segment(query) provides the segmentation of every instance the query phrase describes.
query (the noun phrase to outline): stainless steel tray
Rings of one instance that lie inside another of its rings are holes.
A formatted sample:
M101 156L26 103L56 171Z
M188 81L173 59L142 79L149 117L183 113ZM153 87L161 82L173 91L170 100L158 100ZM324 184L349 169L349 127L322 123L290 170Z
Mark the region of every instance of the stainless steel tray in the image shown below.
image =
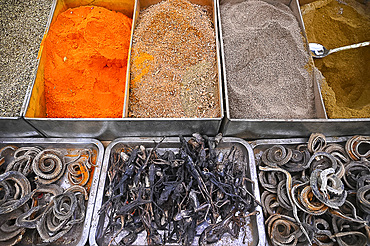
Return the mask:
M195 118L196 120L195 121L204 122L201 124L207 124L206 121L212 122L216 121L220 126L222 117L224 116L223 111L222 74L221 69L221 60L219 52L220 46L218 36L219 29L218 26L219 25L217 17L217 0L188 0L192 3L204 6L208 6L212 8L212 23L214 24L214 28L216 41L216 50L217 68L219 99L219 105L221 114L220 117L203 119L204 118ZM135 30L140 11L141 10L156 4L163 0L136 0L134 15L133 20L133 34ZM124 117L128 117L129 92L130 82L131 77L129 72L128 73L126 79L125 103L124 110ZM149 121L154 122L158 121L167 122L168 120L173 121L173 119L163 118L148 118L144 119L136 118L131 118L129 119L140 121ZM182 121L189 122L194 121L193 118L174 118L178 121ZM129 61L128 66L128 71L130 71L131 64ZM131 61L131 50L130 48L129 59ZM132 37L130 47L132 47L133 38ZM207 134L214 135L217 133L204 133ZM164 136L162 135L155 135L158 136ZM144 136L149 136L147 135L141 135ZM182 129L181 127L178 129Z
M249 142L250 144L253 149L253 151L255 158L256 163L259 163L263 152L274 145L282 145L286 147L294 148L298 145L302 144L306 144L308 142L308 138L293 138L289 139L264 139L252 141ZM328 143L336 143L341 144L344 146L346 142L350 137L326 137L327 144ZM268 236L266 232L266 237L269 237Z
M89 197L86 208L85 219L82 225L76 227L62 237L65 241L64 244L58 244L55 242L51 245L69 245L84 246L87 242L91 224L92 215L95 203L101 169L103 161L104 149L102 143L94 139L64 139L42 138L0 138L0 148L9 145L14 145L18 147L33 146L39 146L45 148L59 149L69 154L75 154L77 150L89 148L93 150L96 157L96 165L92 179L90 188ZM22 241L17 245L33 245L30 236L27 232L23 236ZM57 184L63 187L67 187L71 185L63 177Z
M220 103L221 115L217 118L126 118L127 105L130 73L130 61L128 61L126 80L125 105L116 105L123 108L123 113L122 118L46 118L46 113L44 93L44 66L46 57L45 52L42 52L43 46L39 48L41 53L38 63L37 71L32 89L26 97L26 109L23 115L25 120L28 122L42 134L47 137L57 137L61 138L76 137L95 138L101 140L112 140L118 137L127 136L178 136L179 134L190 135L194 132L201 132L208 135L216 135L219 131L222 119L224 115L223 111L221 73L220 59L218 59L218 74L220 93ZM146 7L159 1L157 0L98 0L94 1L88 0L55 0L52 10L45 36L47 35L49 27L56 19L59 13L60 13L68 8L86 5L100 6L121 12L133 19L133 24L131 32L132 36L137 18L141 7ZM194 3L212 5L214 11L213 14L216 36L218 31L216 18L215 0L192 0ZM218 39L216 39L217 55L219 58L219 46ZM131 52L131 46L130 44L129 59Z
M147 148L152 148L155 146L155 142L159 142L162 138L132 138L128 137L117 139L111 142L107 148L105 153L101 176L99 182L99 188L97 195L96 204L94 210L92 222L89 239L90 245L99 245L96 240L97 236L101 233L101 223L104 223L104 216L98 214L104 200L103 196L104 192L104 187L108 184L107 171L109 167L111 152L125 145L131 146L142 145ZM256 245L262 246L265 245L265 235L264 224L261 207L257 206L256 209L260 213L256 216L251 216L250 223L245 229L250 234L247 234L247 241L243 244L243 237L233 241L229 236L225 236L217 245ZM220 144L218 145L217 150L221 151L230 149L232 145L236 146L241 152L247 160L247 176L257 184L258 182L255 164L252 149L248 143L241 139L235 138L223 138ZM171 137L165 139L158 148L158 151L172 150L177 151L181 145L178 137ZM255 196L258 201L260 201L260 194L258 185L252 185L248 188ZM134 245L146 245L145 237L140 236Z
M353 135L360 134L370 135L370 118L354 119L327 119L326 113L321 94L321 85L314 83L315 102L318 119L239 119L231 118L228 99L226 73L225 66L224 47L222 35L221 21L222 17L220 13L220 4L226 3L237 3L244 0L221 0L218 4L217 8L218 12L219 28L219 37L221 45L221 54L223 69L223 75L225 106L225 117L220 131L226 136L231 136L249 139L278 138L297 137L304 137L309 135L313 132L320 132L327 136L334 136ZM309 52L307 39L298 0L264 0L267 2L280 2L286 4L292 11L296 17L305 39L307 52ZM314 77L318 76L314 69Z

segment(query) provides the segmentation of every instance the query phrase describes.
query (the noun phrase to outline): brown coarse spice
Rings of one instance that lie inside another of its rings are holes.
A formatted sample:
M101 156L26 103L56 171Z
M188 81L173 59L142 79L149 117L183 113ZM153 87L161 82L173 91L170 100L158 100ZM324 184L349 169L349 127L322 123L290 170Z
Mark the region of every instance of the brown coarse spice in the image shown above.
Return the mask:
M220 7L225 60L228 97L231 118L243 119L291 119L316 118L314 99L313 77L312 68L312 61L304 44L304 40L297 19L289 7L276 1L270 3L260 0L248 0L238 3L222 3Z
M334 53L322 59L315 59L315 65L321 72L325 78L321 85L321 90L326 110L329 118L370 118L370 47L363 47ZM355 0L319 0L302 6L301 9L309 42L322 44L329 49L366 41L370 41L370 1L367 5Z
M134 32L131 59L131 72L129 110L129 117L138 117L163 118L167 117L176 118L192 117L203 118L220 117L220 110L216 55L216 43L213 23L211 18L212 8L193 4L185 0L166 0L140 11L139 17Z

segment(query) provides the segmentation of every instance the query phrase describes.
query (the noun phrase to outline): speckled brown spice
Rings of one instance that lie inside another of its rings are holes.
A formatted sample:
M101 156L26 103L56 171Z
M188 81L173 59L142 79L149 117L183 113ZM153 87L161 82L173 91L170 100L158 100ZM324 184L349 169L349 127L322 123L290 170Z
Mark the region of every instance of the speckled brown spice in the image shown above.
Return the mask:
M141 11L135 30L132 50L129 117L145 117L156 118L169 117L173 118L188 117L207 118L220 116L218 79L217 75L216 44L214 29L211 18L211 8L196 5L184 0L166 0Z

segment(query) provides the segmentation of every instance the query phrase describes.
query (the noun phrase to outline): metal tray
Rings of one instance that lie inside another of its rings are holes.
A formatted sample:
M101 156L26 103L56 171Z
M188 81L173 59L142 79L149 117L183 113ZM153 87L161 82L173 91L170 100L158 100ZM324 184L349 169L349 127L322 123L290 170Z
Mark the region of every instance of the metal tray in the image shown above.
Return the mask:
M133 138L128 137L117 139L111 142L107 148L105 153L101 176L99 182L99 188L97 195L96 204L94 210L92 222L89 239L90 245L99 245L96 240L97 235L101 232L101 223L104 223L104 216L98 214L104 200L103 196L104 192L104 187L108 184L107 173L111 152L125 145L131 146L142 145L147 148L152 148L155 146L155 142L159 142L162 138ZM265 235L264 224L261 207L257 206L256 209L260 213L255 216L251 216L250 223L245 229L250 234L247 234L247 242L243 244L243 238L239 238L236 240L232 240L228 235L219 241L216 245L257 245L261 246L265 245ZM248 143L241 139L235 138L226 138L228 137L222 139L222 140L216 149L220 151L230 149L232 145L236 146L241 152L247 160L247 176L257 184L258 182L255 164L252 149ZM171 137L165 139L158 148L158 151L163 151L171 149L175 152L177 151L181 145L178 137ZM252 185L248 188L255 196L258 201L260 201L260 194L258 185ZM146 245L145 237L140 236L134 245Z
M92 179L90 188L89 197L87 203L84 223L79 226L75 227L63 237L65 240L64 244L58 244L54 241L53 245L65 245L84 246L87 242L90 229L91 221L95 203L101 169L103 161L104 149L102 143L94 139L64 139L42 138L0 138L0 148L9 145L14 145L18 147L33 146L39 146L45 148L59 149L64 151L69 154L75 154L76 150L88 148L92 149L96 158L96 165ZM32 245L31 234L26 232L23 236L22 241L17 245ZM67 187L71 185L62 177L61 179L57 184L63 187Z
M44 93L44 67L46 56L42 51L44 45L41 45L40 50L41 55L39 59L37 71L32 89L26 97L26 109L23 115L26 120L43 135L47 137L78 137L95 138L101 140L112 140L118 137L127 136L178 136L179 134L190 135L194 132L199 132L209 135L216 135L219 131L223 114L221 72L220 58L218 62L220 97L220 102L221 116L216 118L125 118L126 104L116 106L124 108L122 118L46 118L46 113ZM131 32L132 36L137 18L141 7L146 7L159 1L157 0L97 0L93 1L89 0L54 0L53 10L47 26L46 35L50 26L56 19L59 14L68 8L86 5L101 6L123 13L134 20ZM130 72L129 60L126 76L126 82L125 103L128 99L128 95ZM196 3L215 6L215 0L191 0ZM214 8L213 16L214 20L216 36L218 30L216 18L216 8ZM218 39L216 39L217 57L219 57L219 46ZM129 59L131 54L131 44L129 54Z
M227 3L237 3L244 0L221 0L218 4L217 8L219 23L219 37L221 45L221 56L222 60L225 106L225 117L222 124L221 131L225 136L231 136L249 139L276 138L297 137L303 137L307 136L312 132L320 132L327 136L353 135L360 134L370 135L370 118L356 119L327 119L326 111L324 105L321 94L321 85L315 82L313 83L314 87L315 103L318 119L239 119L231 118L228 100L226 72L225 65L224 48L221 23L220 4ZM298 0L264 0L267 2L280 2L286 4L292 11L296 17L304 37L307 51L309 53L307 38ZM314 81L316 81L316 70L314 70Z
M192 121L200 121L205 123L207 121L212 122L217 120L220 125L223 114L223 103L222 82L221 75L222 77L221 66L221 60L219 52L220 48L219 39L217 38L219 29L218 26L219 25L217 17L217 0L188 0L192 3L204 6L210 6L212 9L212 21L214 25L214 28L216 40L216 53L218 76L219 104L221 115L216 118L173 118L169 121L177 120L175 121L185 121L190 123ZM136 0L135 11L133 21L133 33L135 30L140 11L141 10L156 4L163 0ZM126 83L125 103L124 112L124 117L128 117L129 92L130 82L131 77L129 73L127 74ZM168 122L167 118L148 118L144 120L139 118L129 118L133 120L144 121L148 121L155 122L159 120L163 122ZM128 63L128 70L130 70L131 63ZM131 60L131 50L130 48L129 60ZM131 43L130 47L132 46L133 39L131 39ZM162 136L161 134L156 136Z
M288 139L290 138L286 139L264 139L252 141L249 142L251 146L253 149L253 151L255 158L256 163L260 162L261 157L263 152L274 145L282 145L285 147L294 148L299 145L301 144L305 144L308 142L308 138L294 138ZM347 140L351 138L352 137L348 137L344 136L345 137L326 137L326 142L329 143L335 143L340 144L344 147L345 144ZM268 237L267 233L266 232L266 237Z

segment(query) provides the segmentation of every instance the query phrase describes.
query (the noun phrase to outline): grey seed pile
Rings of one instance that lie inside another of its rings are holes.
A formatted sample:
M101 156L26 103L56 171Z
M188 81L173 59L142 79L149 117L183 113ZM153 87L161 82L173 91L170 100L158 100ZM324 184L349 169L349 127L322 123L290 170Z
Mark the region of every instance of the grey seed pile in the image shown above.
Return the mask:
M231 118L258 119L269 118L276 119L309 118L315 118L313 82L313 76L309 69L309 55L305 48L302 35L296 18L288 6L278 2L271 4L261 0L249 0L234 4L227 3L220 6L227 81L227 85Z
M37 63L37 56L50 12L52 3L52 0L0 0L0 117L15 117L20 116L21 109L28 88L32 83Z

